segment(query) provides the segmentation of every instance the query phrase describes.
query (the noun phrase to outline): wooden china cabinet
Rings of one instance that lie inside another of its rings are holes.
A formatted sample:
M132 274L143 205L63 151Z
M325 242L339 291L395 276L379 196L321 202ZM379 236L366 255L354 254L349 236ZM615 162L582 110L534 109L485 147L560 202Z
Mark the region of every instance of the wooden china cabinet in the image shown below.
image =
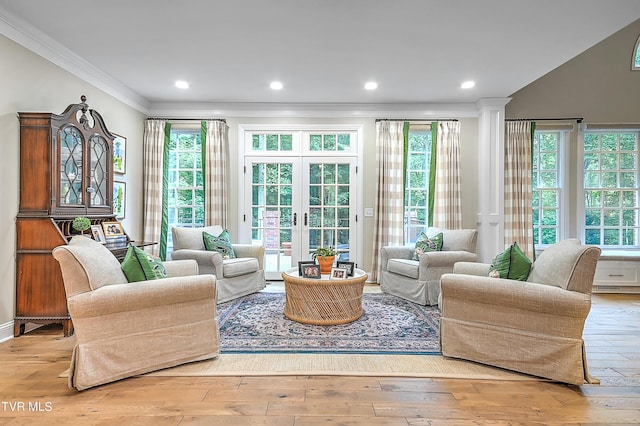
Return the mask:
M112 146L114 135L109 132L100 114L87 106L85 95L79 104L70 104L62 114L23 112L18 113L20 125L20 183L19 210L16 220L16 313L14 321L14 337L23 334L27 322L44 324L62 323L65 337L72 334L73 326L67 308L65 292L58 262L52 257L52 249L67 242L76 231L71 226L73 219L78 216L86 216L94 224L115 220L112 205L113 183L113 155Z

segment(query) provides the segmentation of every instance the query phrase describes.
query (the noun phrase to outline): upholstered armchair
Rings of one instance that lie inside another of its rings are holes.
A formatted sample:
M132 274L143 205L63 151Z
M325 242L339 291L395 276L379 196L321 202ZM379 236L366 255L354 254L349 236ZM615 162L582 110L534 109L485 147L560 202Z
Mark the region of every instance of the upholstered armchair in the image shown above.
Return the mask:
M180 260L189 259L196 260L201 274L214 274L217 278L217 303L225 302L263 289L266 285L263 265L265 253L264 245L240 244L232 244L236 258L230 259L224 259L220 253L206 250L203 238L203 231L214 236L219 236L223 231L222 227L216 225L207 227L191 228L172 227L173 250L170 257L174 260Z
M71 360L68 381L70 389L81 390L133 376L194 361L215 358L219 353L219 334L216 316L215 289L215 276L198 274L196 261L165 262L164 267L169 277L147 281L128 282L119 262L105 246L87 237L76 236L66 245L53 248L53 256L59 261L65 288L68 308L74 327L76 341Z
M578 239L563 240L547 248L535 261L526 282L488 276L490 264L456 263L453 274L444 274L441 279L442 292L441 309L441 347L444 356L465 359L571 384L598 383L597 379L590 376L587 369L585 345L582 336L585 322L591 308L591 294L595 269L601 251L598 247L581 245Z
M420 255L419 260L413 260L415 245L397 246L386 246L381 248L379 261L380 267L379 282L381 291L403 298L422 305L437 305L440 292L440 278L442 274L452 272L454 264L461 261L473 262L477 260L476 248L477 244L477 230L471 229L449 230L431 227L425 233L430 237L442 232L443 236L442 250L424 253Z

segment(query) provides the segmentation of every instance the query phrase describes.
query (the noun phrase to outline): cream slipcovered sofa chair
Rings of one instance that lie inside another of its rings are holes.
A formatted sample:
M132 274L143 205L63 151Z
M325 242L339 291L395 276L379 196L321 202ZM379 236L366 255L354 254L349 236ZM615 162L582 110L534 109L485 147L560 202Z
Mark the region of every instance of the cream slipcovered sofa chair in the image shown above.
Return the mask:
M598 247L581 245L578 239L563 240L547 248L533 264L527 281L520 281L487 277L491 265L485 264L456 264L454 273L442 275L441 326L441 347L444 356L460 358L576 385L599 382L588 374L585 347L582 335L585 322L591 306L591 294L595 269L601 251Z
M440 292L440 278L442 274L452 272L454 264L461 261L473 262L477 260L476 248L477 244L477 230L472 229L449 230L431 227L426 232L427 237L433 237L442 231L443 237L442 251L436 251L423 253L418 260L412 260L414 252L414 245L397 246L386 246L381 248L379 261L380 267L379 282L381 291L403 298L422 305L437 305Z
M173 249L170 257L175 260L193 259L197 261L200 273L216 275L217 303L221 303L265 289L266 284L263 265L265 253L264 245L238 244L232 244L236 259L223 259L219 252L206 251L202 233L206 232L214 236L220 235L223 231L222 227L216 225L207 227L191 228L172 227Z
M215 277L211 275L199 275L195 261L165 262L164 266L169 277L150 281L128 282L119 262L105 246L83 236L75 236L68 245L56 247L52 254L60 264L67 300L68 309L74 326L76 343L72 354L68 382L70 389L81 390L133 376L194 361L215 358L219 353L219 334L216 316Z

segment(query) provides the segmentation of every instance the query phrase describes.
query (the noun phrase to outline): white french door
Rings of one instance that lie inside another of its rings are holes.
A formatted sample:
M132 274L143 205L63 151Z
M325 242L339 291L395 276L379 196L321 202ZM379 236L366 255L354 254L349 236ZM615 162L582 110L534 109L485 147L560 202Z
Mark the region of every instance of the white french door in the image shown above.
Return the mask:
M356 162L354 158L305 157L282 160L246 157L245 167L250 176L245 189L245 205L251 208L251 229L252 241L264 244L266 249L265 270L268 279L280 279L281 272L297 265L298 260L309 260L312 251L321 246L331 246L338 249L338 259L347 261L355 257L356 237Z
M357 140L355 133L341 132L315 132L269 133L251 132L244 137L246 143L243 168L244 194L242 202L243 222L240 226L244 231L250 231L252 242L262 244L266 247L265 272L267 279L281 279L281 272L296 266L299 260L310 260L312 251L321 246L333 246L339 251L338 259L355 262L357 258L358 237L357 214L358 186L357 182L358 158L351 151L350 140Z

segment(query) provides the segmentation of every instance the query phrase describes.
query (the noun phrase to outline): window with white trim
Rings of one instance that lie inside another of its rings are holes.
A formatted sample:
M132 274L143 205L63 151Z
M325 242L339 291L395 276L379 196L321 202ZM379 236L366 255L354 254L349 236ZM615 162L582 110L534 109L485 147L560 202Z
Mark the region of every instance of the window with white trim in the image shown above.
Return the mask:
M199 227L204 226L205 217L204 204L204 191L202 167L202 143L200 130L172 130L170 136L168 167L168 227ZM171 252L172 248L171 232L167 234L167 252Z
M584 243L613 248L640 248L639 232L640 228L639 211L640 207L638 169L638 143L640 131L636 130L589 130L584 132L584 167Z
M532 201L533 210L534 244L538 246L544 246L556 243L561 239L561 183L562 179L561 170L562 165L561 148L563 137L563 132L557 131L536 131L534 135L533 152L533 177L532 182L533 186Z
M404 235L404 243L415 242L420 233L428 228L428 218L429 188L432 141L432 134L430 126L411 126L409 127L406 163L405 194Z

